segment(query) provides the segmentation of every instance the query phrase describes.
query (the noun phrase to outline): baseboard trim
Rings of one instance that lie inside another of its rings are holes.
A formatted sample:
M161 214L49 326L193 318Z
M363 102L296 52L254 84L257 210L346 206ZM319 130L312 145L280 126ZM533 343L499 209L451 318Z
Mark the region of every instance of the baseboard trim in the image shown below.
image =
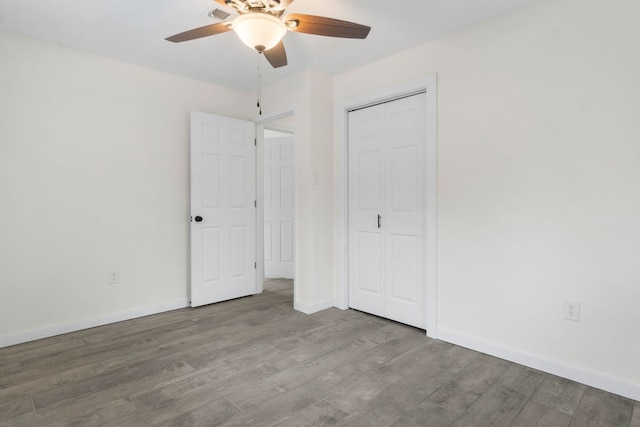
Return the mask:
M551 374L635 400L640 402L640 384L632 382L588 369L576 367L560 361L544 358L539 356L486 341L444 330L438 329L435 335L437 339L516 363Z
M0 348L6 347L32 341L81 330L146 316L182 308L188 307L188 299L181 299L170 303L138 308L131 310L115 313L108 314L65 324L57 325L35 330L32 330L8 336L0 337Z
M308 314L312 314L333 307L334 303L333 299L328 300L313 304L304 304L297 301L294 302L294 309L303 313Z

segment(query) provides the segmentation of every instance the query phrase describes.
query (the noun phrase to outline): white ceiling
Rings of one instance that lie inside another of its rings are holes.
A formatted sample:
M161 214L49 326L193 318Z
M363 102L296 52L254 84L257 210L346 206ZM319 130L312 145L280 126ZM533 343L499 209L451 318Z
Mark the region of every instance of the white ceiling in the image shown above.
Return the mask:
M177 44L166 42L164 38L186 30L216 22L207 13L220 5L210 0L0 0L0 29L23 34L56 43L179 75L243 90L255 89L257 54L242 44L233 32ZM265 85L306 68L315 68L331 73L340 73L407 49L444 34L526 4L534 0L295 0L287 9L286 13L302 13L320 15L370 25L372 29L367 40L338 39L290 32L284 38L289 65L274 70L263 60L263 84Z

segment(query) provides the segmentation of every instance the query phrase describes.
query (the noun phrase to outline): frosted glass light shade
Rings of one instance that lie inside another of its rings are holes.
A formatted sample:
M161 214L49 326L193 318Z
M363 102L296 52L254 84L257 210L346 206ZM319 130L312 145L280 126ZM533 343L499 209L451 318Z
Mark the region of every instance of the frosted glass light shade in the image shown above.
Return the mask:
M239 37L247 46L260 52L270 49L277 45L286 33L287 29L284 23L279 19L269 14L255 12L253 13L248 13L238 16L233 22L232 27Z

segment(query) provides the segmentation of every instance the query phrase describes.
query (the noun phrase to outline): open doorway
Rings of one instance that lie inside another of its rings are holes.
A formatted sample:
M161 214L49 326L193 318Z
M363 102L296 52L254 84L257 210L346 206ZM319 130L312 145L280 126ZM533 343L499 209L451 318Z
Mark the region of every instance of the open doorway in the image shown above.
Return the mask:
M294 279L294 233L295 205L294 182L295 178L294 137L291 133L266 129L264 133L264 271L265 279Z
M259 201L262 212L261 231L263 258L262 278L264 290L290 294L293 302L296 251L295 192L295 150L294 115L291 113L262 123L258 129L261 146L258 155L262 161L261 174L263 179L257 183L262 195Z

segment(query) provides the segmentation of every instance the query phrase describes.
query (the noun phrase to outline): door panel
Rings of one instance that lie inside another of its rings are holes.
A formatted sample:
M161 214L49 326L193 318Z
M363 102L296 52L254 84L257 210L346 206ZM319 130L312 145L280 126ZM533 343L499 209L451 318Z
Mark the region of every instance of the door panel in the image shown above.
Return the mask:
M425 128L421 119L425 116L426 95L422 94L385 104L389 118L386 137L387 145L387 159L385 175L386 204L384 233L385 237L385 265L388 269L386 276L388 287L386 311L388 317L414 326L426 328L425 300L426 286L424 267L424 249L426 221L426 175L420 165L426 164L425 155Z
M294 176L294 137L265 138L264 142L265 148L265 187L264 191L265 197L264 207L265 229L265 278L293 278L294 272L294 221L295 200L294 193L295 189Z
M379 213L381 205L381 167L382 163L381 150L376 151L370 151L357 153L357 192L358 207L361 212L365 211Z
M418 153L416 147L403 147L390 150L390 157L388 177L391 186L390 191L389 209L393 212L417 212L417 203L419 199L417 181L417 169Z
M418 272L416 256L418 252L418 243L416 237L403 235L390 234L390 263L389 267L390 271L390 298L402 302L416 304L418 300Z
M280 221L280 258L282 262L287 263L293 263L294 259L293 245L294 233L294 225L293 221Z
M246 257L247 249L245 242L246 242L246 226L230 226L230 233L229 252L230 260L230 275L231 279L243 278L247 276L249 272L248 265Z
M426 96L422 94L350 112L349 117L349 303L351 307L422 328L426 327L424 254L426 218L426 192L424 168L419 166L425 164L426 132L424 124Z
M371 298L375 297L379 298L383 298L383 290L381 280L380 269L376 268L381 258L382 250L381 233L359 232L358 235L357 246L358 256L357 261L362 266L370 266L373 268L361 269L357 277L358 281L356 285L359 292L368 294Z
M220 266L219 262L220 258L220 227L212 226L203 226L202 233L202 240L203 244L202 253L203 258L207 259L209 262L203 264L203 281L208 282L218 281L220 278Z
M193 112L191 116L191 211L192 215L191 230L191 306L197 306L256 293L255 255L256 249L255 166L255 125L250 122L202 113Z
M382 233L378 225L378 215L382 213L383 187L383 168L384 164L383 151L384 132L383 121L384 109L381 105L349 113L349 290L349 304L352 308L383 316L385 306L382 270L383 254Z
M294 172L292 167L280 167L280 208L293 208L294 194L293 195L294 188L293 184L294 178Z
M202 156L202 187L203 207L208 208L218 208L220 201L220 189L218 176L218 172L220 168L219 155L209 154L204 153Z
M264 257L265 263L272 262L273 260L273 245L272 241L273 225L271 221L264 221Z

